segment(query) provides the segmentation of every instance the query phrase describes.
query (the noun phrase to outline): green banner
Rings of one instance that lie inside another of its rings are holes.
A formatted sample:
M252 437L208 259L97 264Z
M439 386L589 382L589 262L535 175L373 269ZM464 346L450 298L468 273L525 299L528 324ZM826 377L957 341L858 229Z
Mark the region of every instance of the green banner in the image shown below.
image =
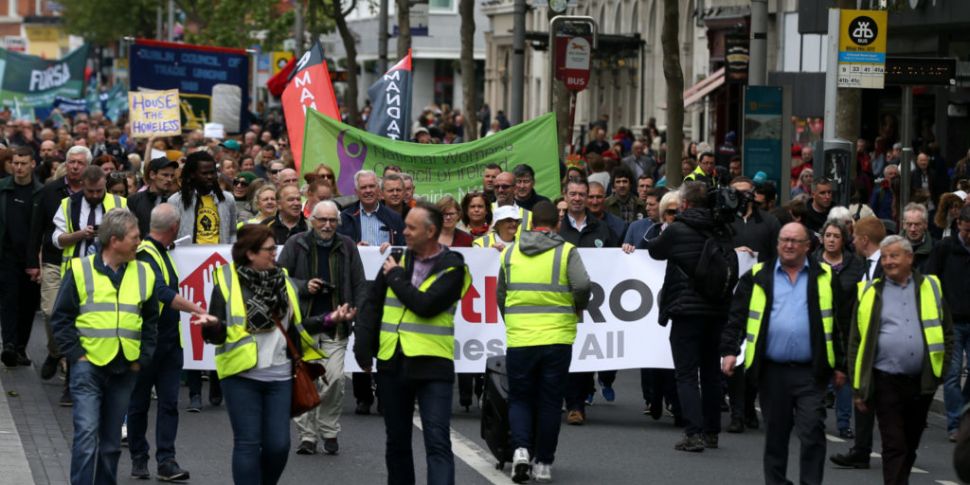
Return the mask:
M556 120L553 112L479 140L458 144L422 144L394 140L360 130L332 119L310 108L307 112L302 167L303 173L312 173L322 163L332 168L336 174L339 189L342 194L354 194L354 174L361 169L373 170L380 177L387 165L395 165L414 177L416 196L434 202L447 194L459 201L467 192L482 190L482 175L486 165L494 162L509 172L518 164L528 164L535 170L535 189L539 194L552 198L558 196L560 189L559 163L557 153Z
M56 96L73 99L83 97L85 67L88 54L88 46L84 45L59 60L46 60L36 56L27 55L0 49L0 101L3 105L18 108L51 107Z

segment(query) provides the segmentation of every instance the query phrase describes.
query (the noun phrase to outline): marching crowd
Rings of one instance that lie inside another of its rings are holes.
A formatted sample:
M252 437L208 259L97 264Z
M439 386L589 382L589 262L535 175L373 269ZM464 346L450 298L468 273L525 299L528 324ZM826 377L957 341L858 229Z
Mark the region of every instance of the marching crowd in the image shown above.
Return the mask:
M970 440L957 432L970 400L963 373L970 346L970 202L966 159L948 165L931 142L921 149L911 167L902 167L898 153L879 138L872 153L860 139L849 207L833 204L834 181L812 175L812 148L798 147L792 187L779 188L762 173L744 177L732 132L719 147L691 142L681 158L667 154L662 134L652 124L640 137L623 128L608 142L606 119L596 123L582 152L560 164L562 194L553 201L536 193L535 170L528 164L483 166L482 190L429 203L416 196L415 179L399 167L354 173L354 194L342 194L329 165L312 161L314 170L297 173L279 121L254 124L240 136L220 141L192 132L175 139L137 140L103 117L80 114L59 126L6 120L0 153L0 359L7 368L32 365L26 350L37 309L43 314L48 346L39 368L43 380L65 373L61 405L73 406L74 432L70 481L77 484L116 482L123 438L129 443L132 477L149 478L148 406L157 397L155 453L157 478L176 481L191 477L175 460L179 409L201 413L203 380L208 380L208 405L226 406L235 438L231 468L235 483L277 483L291 449L290 418L299 430L297 454L339 453L340 418L345 388L344 358L351 333L360 372L351 374L355 413L384 415L389 483L413 484L412 416L418 404L427 455L429 484L455 483L449 431L454 381L458 383L458 404L467 410L486 393L483 375L455 374L453 311L471 284L459 247L493 248L500 252L498 303L506 325L512 481L550 481L562 413L568 425L596 424L587 407L598 397L613 401L616 372L569 373L577 322L590 297L590 279L575 248L620 248L631 256L667 260L658 324L669 325L674 368L640 370L645 415L671 417L685 433L674 449L694 453L718 447L722 410L730 412L729 434L765 427L765 483L787 483L788 441L793 429L801 443L800 482L821 484L826 456L825 407L834 407L840 437L855 440L852 449L828 457L836 465L868 469L875 422L880 428L885 483L907 483L934 391L943 385L949 441ZM178 244L232 244L231 262L217 270L208 307L183 298L170 250ZM215 372L184 371L180 312L190 313L206 341L216 345ZM388 255L375 281L365 281L359 246L375 246ZM899 211L899 170L911 170L912 202ZM665 166L679 161L686 176L681 187L668 187ZM757 262L739 276L734 252L751 254ZM311 405L294 409L308 382ZM792 191L792 201L778 204L781 189ZM178 403L182 384L188 387L189 403Z

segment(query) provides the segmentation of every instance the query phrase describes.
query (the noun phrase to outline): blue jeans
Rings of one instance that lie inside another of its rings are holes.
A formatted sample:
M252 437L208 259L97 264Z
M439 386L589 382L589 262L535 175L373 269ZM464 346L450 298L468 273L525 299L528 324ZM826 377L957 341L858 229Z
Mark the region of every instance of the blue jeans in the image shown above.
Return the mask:
M290 446L290 410L292 394L292 380L278 381L260 381L233 375L221 381L222 388L233 433L232 475L235 485L273 485L277 483L286 465Z
M152 363L141 370L138 374L128 410L128 429L130 453L133 461L149 459L150 446L146 438L148 419L148 413L151 403L151 390L154 385L157 392L158 400L155 432L156 460L159 465L175 458L175 442L179 420L177 405L180 387L180 377L183 361L183 352L177 342L164 348L160 347L156 350Z
M954 322L953 329L954 341L952 358L949 371L943 384L944 392L944 401L947 418L947 432L953 432L959 428L960 412L965 403L970 401L970 385L965 384L961 392L960 380L965 360L970 364L970 322Z
M453 389L453 383L447 381L411 380L394 371L383 371L376 374L378 389L384 408L383 416L386 428L386 443L385 460L387 468L389 485L415 485L415 477L412 447L413 416L415 399L419 406L426 452L427 480L428 485L453 485L455 481L455 468L450 439L450 423Z
M120 456L121 428L135 381L136 373L127 370L119 374L112 373L87 361L77 361L71 367L69 386L74 401L73 410L74 437L72 446L71 481L72 485L90 485L113 484L117 483L117 469Z
M851 419L853 412L853 404L854 400L851 383L846 382L841 388L835 389L833 384L830 384L833 388L835 395L835 412L838 430L840 431L851 428Z
M568 374L572 352L571 346L561 344L508 348L506 354L509 385L509 416L511 431L511 442L514 448L529 448L538 463L553 464L561 423L561 403L565 394L568 382ZM533 450L533 437L536 444Z

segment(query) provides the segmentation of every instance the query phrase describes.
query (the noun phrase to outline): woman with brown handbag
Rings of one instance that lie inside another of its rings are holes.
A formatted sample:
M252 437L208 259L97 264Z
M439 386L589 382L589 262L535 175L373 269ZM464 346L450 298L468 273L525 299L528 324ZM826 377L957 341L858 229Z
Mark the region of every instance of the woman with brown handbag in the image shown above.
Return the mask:
M304 385L308 382L315 397L312 377L302 373L311 372L307 362L325 357L310 335L339 322L353 319L357 311L344 304L329 314L305 320L301 317L295 288L283 269L276 266L276 242L269 227L260 225L245 225L239 231L232 252L233 262L216 270L212 276L215 283L209 307L210 314L193 316L193 324L201 326L205 341L217 345L215 358L217 371L221 380L234 437L232 468L234 484L277 484L286 463L290 446L289 421L292 413L305 412L307 404L293 408L307 393Z

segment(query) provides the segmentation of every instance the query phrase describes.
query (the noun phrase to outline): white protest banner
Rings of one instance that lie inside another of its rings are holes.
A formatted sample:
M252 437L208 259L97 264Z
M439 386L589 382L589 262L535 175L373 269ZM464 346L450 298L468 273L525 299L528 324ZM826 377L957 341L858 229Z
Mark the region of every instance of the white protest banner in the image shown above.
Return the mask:
M181 135L180 100L178 89L159 91L129 91L128 95L131 137L142 138L172 136Z
M204 123L204 138L210 138L220 140L225 138L225 129L222 123Z
M572 371L593 371L635 368L673 368L668 339L669 327L658 326L657 296L663 281L665 264L650 258L645 250L627 254L618 249L580 249L580 255L593 282L591 301L578 326L571 367ZM493 249L459 248L472 274L472 285L460 304L455 316L455 360L457 373L482 373L487 357L505 353L505 330L496 299L499 263L499 252ZM177 247L172 253L181 278L179 284L181 295L207 308L213 287L212 270L230 260L230 245ZM189 369L214 369L214 346L203 343L200 330L189 325L189 315L183 313L181 325L185 337L184 368ZM385 257L374 247L360 247L366 277L371 280L375 278ZM352 354L352 341L347 353L346 367L348 371L360 370Z

